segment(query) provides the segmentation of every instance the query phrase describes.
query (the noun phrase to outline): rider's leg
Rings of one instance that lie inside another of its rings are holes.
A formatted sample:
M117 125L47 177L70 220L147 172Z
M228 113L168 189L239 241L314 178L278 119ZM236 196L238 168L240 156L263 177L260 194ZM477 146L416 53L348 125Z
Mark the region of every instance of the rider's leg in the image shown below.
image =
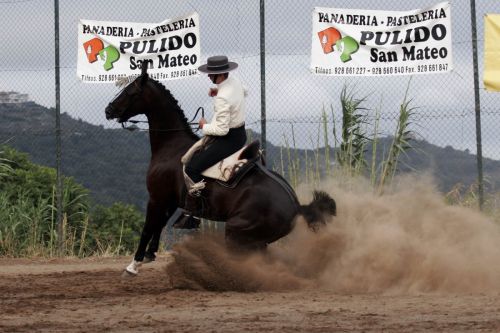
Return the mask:
M214 141L205 149L195 153L187 164L185 170L187 175L196 183L200 182L203 178L201 175L202 172L227 157L234 153L243 147L246 141L246 133L243 126L239 128L230 129L227 135L218 137L214 137Z
M201 215L200 198L201 192L205 185L201 173L208 168L214 165L223 159L237 151L243 147L246 141L246 133L243 125L242 127L234 129L230 129L227 135L219 137L215 137L213 142L206 148L195 153L185 167L185 173L188 178L186 182L188 192L184 204L184 211L185 218L175 223L179 228L185 224L190 226L194 224L198 225L200 221L192 221L193 215ZM188 221L185 219L191 219Z

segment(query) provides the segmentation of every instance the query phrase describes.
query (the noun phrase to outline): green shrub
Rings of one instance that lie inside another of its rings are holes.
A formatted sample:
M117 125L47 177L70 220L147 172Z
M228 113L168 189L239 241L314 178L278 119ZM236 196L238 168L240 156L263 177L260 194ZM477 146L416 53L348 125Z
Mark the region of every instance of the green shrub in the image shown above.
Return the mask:
M0 148L0 231L0 256L38 256L69 255L83 256L108 253L119 254L130 252L135 248L143 221L142 213L132 205L115 204L110 207L97 206L91 211L89 191L72 178L63 177L62 206L62 234L57 232L58 228L56 220L57 212L55 196L56 190L56 170L31 163L27 155L6 146ZM57 250L60 239L63 246L62 253Z

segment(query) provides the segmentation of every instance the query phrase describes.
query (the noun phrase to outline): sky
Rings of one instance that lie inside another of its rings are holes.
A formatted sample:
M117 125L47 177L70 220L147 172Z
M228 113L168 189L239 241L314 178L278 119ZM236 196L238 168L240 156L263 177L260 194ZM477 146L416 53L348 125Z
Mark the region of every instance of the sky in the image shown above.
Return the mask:
M269 0L265 2L266 20L266 90L267 138L276 145L295 139L297 146L309 148L324 144L319 122L322 110L326 109L330 119L341 120L339 96L342 88L345 84L360 98L366 97L365 106L372 117L379 108L381 113L380 131L386 135L394 133L399 108L410 80L409 76L367 78L323 77L313 75L309 72L312 24L311 14L314 7L327 7L390 10L409 10L431 6L441 1L419 0L409 1L327 0L317 1L303 0L277 1ZM242 0L140 1L121 0L93 1L60 0L61 111L88 122L109 127L118 126L104 118L104 108L118 91L113 84L84 84L76 78L77 23L80 19L139 22L159 22L195 11L200 14L201 54L203 63L210 55L226 54L240 65L236 73L249 88L247 125L260 133L260 97L259 0ZM454 72L446 74L419 75L411 78L409 92L416 114L413 130L422 138L434 144L475 152L476 148L470 8L469 0L451 0ZM55 106L54 77L54 4L52 0L0 0L0 92L13 90L28 94L35 102L48 107ZM179 101L189 119L200 105L211 115L211 102L206 93L211 84L205 76L163 82ZM500 95L484 91L480 82L481 93L483 156L500 159L497 125L500 119ZM500 13L500 0L482 0L476 2L480 75L482 80L483 16L487 13Z

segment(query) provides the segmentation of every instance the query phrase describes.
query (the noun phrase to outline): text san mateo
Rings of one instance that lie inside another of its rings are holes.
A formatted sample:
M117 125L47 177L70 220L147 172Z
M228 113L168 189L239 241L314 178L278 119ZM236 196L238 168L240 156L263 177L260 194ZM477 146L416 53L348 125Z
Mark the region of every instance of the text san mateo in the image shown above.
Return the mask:
M448 17L444 7L411 15L395 16L387 16L383 18L373 15L365 15L322 12L317 13L318 22L323 23L329 23L341 25L351 25L377 27L390 27L391 31L378 31L372 28L369 30L361 31L360 45L368 45L372 46L370 50L370 61L374 63L382 62L383 63L400 61L399 56L402 56L402 61L408 61L438 59L443 59L447 57L449 52L446 47L418 47L412 44L427 42L432 39L436 41L441 41L445 39L449 33L445 25L441 23L431 24L427 21L432 21L441 20ZM402 45L402 54L399 54L395 51L383 51L378 49L379 46L385 48L392 45ZM405 27L412 24L412 27L404 28L398 30L393 27ZM418 25L424 22L428 23L424 25Z

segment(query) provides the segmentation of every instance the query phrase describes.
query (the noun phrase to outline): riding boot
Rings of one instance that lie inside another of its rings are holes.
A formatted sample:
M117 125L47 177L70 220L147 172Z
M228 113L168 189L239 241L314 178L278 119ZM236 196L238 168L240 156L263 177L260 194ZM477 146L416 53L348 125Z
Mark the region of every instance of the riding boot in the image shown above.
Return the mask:
M194 196L190 194L187 194L185 199L185 203L183 208L185 214L197 216L200 215L201 211L201 196Z
M196 183L192 181L190 177L184 172L185 181L186 181L187 190L183 212L180 218L174 223L173 228L188 229L198 228L201 221L199 217L196 217L196 215L201 215L201 192L205 187L206 184L204 180L202 180Z

